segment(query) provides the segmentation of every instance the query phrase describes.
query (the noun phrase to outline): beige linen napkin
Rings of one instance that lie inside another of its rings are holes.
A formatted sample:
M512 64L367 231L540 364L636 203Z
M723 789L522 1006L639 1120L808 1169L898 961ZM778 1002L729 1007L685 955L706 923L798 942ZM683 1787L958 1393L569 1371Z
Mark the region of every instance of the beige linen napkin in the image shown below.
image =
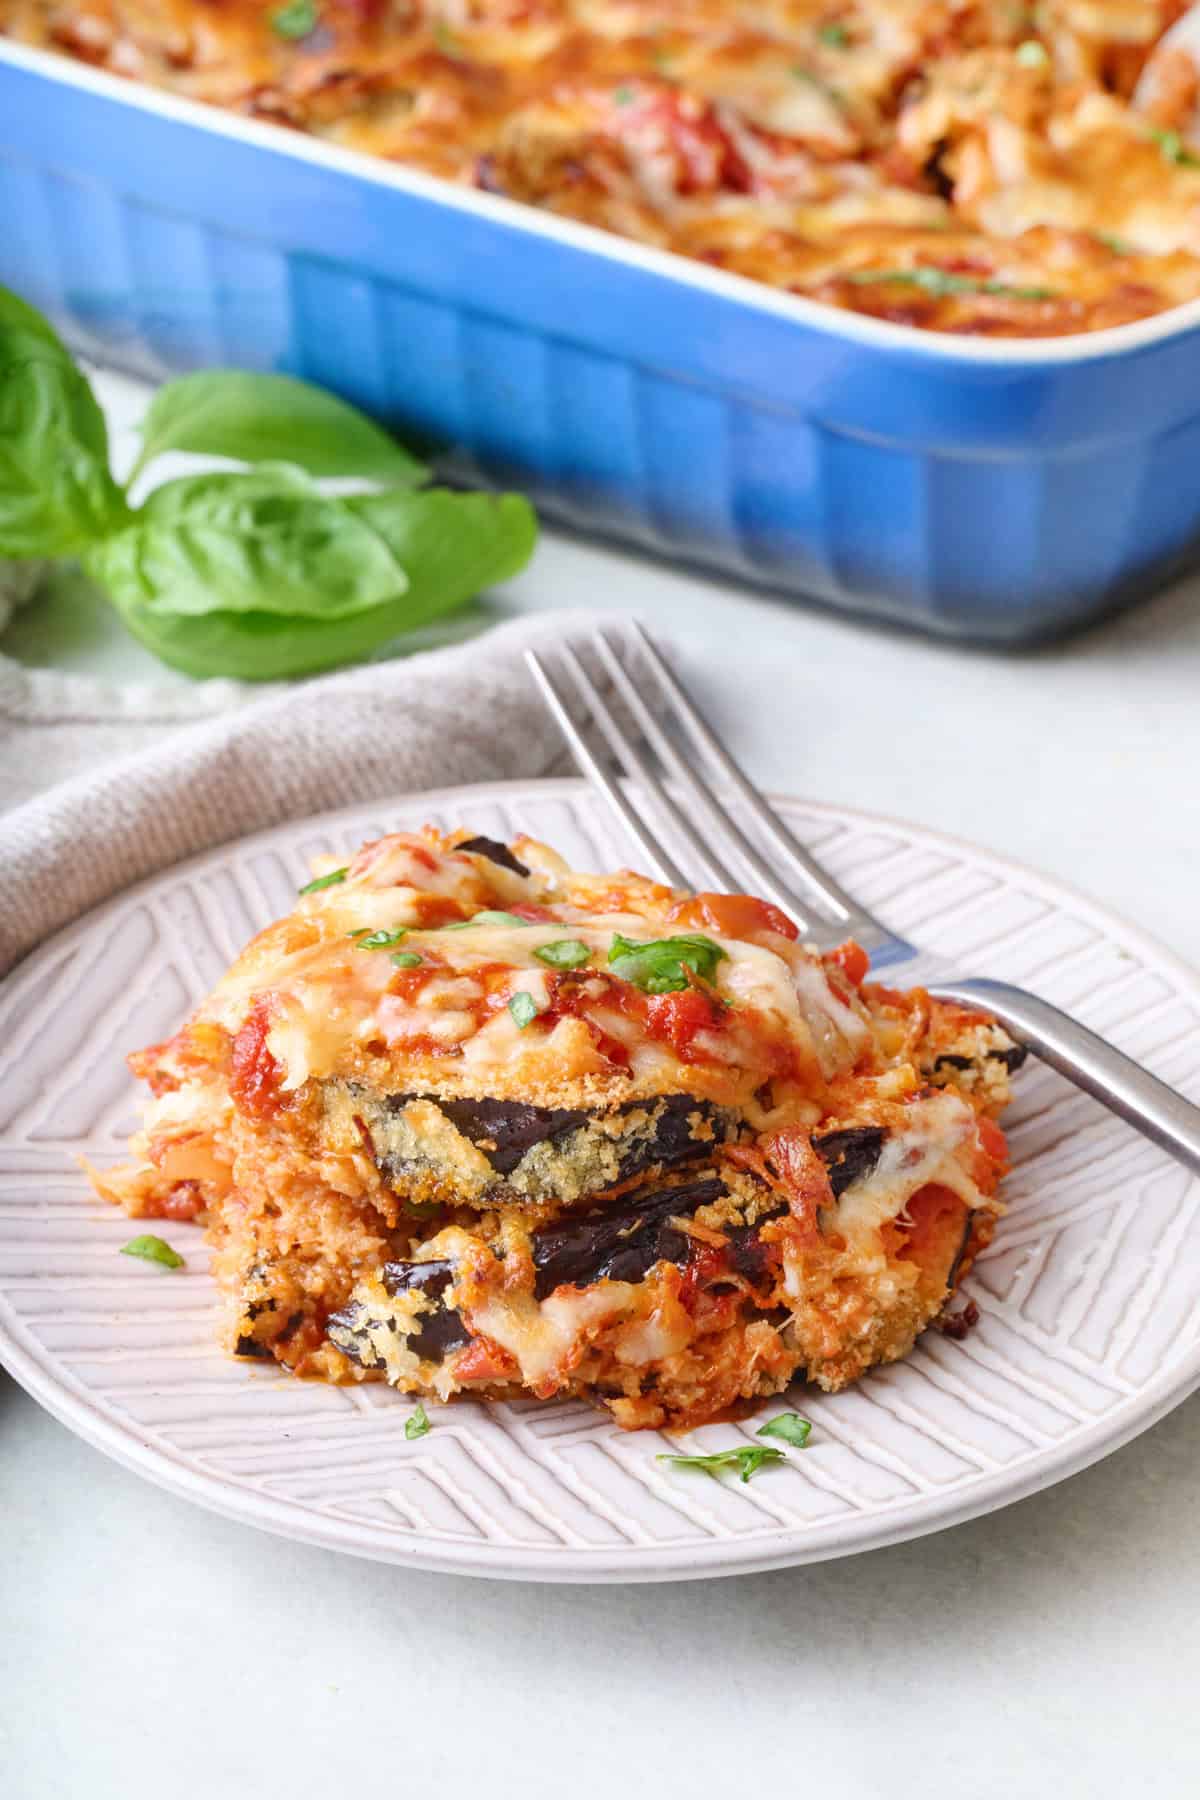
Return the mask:
M0 973L52 932L131 883L206 848L270 825L345 804L467 781L535 776L569 771L561 739L539 700L521 657L527 645L570 638L579 645L596 621L576 613L544 614L499 626L468 643L289 686L182 727L154 721L151 697L117 700L116 711L90 718L79 704L96 686L66 677L29 676L10 662L0 667ZM28 794L40 760L61 769L66 755L77 772L14 806L9 797ZM114 754L125 741L142 743L132 754ZM233 696L196 696L206 707Z

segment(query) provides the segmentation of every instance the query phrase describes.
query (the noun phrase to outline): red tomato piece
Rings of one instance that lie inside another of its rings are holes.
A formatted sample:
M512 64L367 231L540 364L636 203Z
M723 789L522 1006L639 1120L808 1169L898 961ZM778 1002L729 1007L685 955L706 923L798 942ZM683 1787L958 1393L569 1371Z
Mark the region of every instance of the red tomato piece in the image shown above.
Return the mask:
M690 1061L694 1040L699 1032L719 1026L721 1009L699 989L689 987L683 990L649 997L647 1008L647 1027L649 1035L656 1040L668 1043L681 1059Z
M753 940L756 934L766 931L777 933L791 940L798 939L798 928L782 910L770 903L751 895L700 892L676 909L674 917L693 926L706 927L720 935L737 940Z
M827 960L835 964L854 987L859 987L869 971L870 961L868 954L854 939L850 939L827 953Z
M230 1093L239 1110L248 1116L263 1119L272 1117L282 1104L281 1087L282 1071L266 1040L272 1022L268 1000L256 999L233 1041L231 1057Z

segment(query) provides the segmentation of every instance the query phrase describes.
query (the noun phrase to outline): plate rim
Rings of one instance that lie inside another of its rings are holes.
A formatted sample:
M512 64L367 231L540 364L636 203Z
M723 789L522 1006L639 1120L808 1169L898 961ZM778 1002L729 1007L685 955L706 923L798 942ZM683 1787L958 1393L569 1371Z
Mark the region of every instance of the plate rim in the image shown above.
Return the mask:
M78 1378L0 1312L0 1365L49 1413L86 1442L156 1486L220 1515L282 1537L397 1566L486 1578L580 1584L708 1578L754 1573L824 1561L923 1537L1000 1509L1055 1485L1124 1447L1200 1387L1200 1345L1057 1448L1045 1449L1023 1476L997 1468L961 1494L922 1495L899 1502L891 1513L839 1519L814 1530L787 1528L707 1544L601 1547L453 1545L415 1533L408 1540L365 1521L327 1518L296 1499L279 1500L217 1475L196 1469L168 1447L149 1441L135 1422L107 1419ZM376 801L357 801L230 838L144 877L90 909L35 948L5 976L0 992L58 954L116 910L170 878L184 877L231 845L263 845L307 827L319 831L369 807L420 802L443 808L465 795L484 795L597 796L584 778L556 777L469 783L390 794ZM770 800L807 812L915 834L926 843L960 852L1069 903L1110 933L1114 930L1150 960L1173 972L1200 1008L1200 976L1188 962L1148 932L1064 881L961 837L888 814L772 790Z

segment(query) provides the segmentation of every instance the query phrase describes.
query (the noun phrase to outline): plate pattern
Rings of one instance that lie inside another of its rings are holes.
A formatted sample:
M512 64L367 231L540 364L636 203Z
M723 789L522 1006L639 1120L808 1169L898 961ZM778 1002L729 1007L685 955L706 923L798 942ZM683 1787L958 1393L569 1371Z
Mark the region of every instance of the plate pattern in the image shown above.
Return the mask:
M964 1344L929 1333L910 1359L833 1398L798 1390L794 1401L815 1424L810 1448L746 1486L668 1470L654 1454L677 1446L661 1433L624 1434L578 1403L430 1406L433 1432L410 1444L402 1434L409 1403L386 1388L332 1389L224 1360L211 1342L211 1287L198 1228L169 1228L188 1268L171 1276L116 1254L130 1225L92 1196L76 1160L116 1161L136 1114L124 1052L170 1033L256 928L290 907L310 855L430 819L504 837L530 830L591 867L626 862L629 851L581 783L555 782L453 790L280 828L183 865L98 910L29 959L0 993L0 1345L10 1371L72 1428L159 1483L249 1523L381 1560L488 1575L567 1580L669 1579L815 1560L920 1534L1034 1491L1130 1438L1200 1382L1200 1183L1040 1066L1027 1069L1008 1125L1016 1166L1005 1188L1010 1210L969 1284L983 1317ZM1051 883L977 850L895 822L789 800L781 804L791 825L874 910L963 969L1018 979L1068 1007L1195 1098L1200 1098L1200 981L1136 932ZM751 1437L753 1421L689 1433L689 1449L715 1450Z

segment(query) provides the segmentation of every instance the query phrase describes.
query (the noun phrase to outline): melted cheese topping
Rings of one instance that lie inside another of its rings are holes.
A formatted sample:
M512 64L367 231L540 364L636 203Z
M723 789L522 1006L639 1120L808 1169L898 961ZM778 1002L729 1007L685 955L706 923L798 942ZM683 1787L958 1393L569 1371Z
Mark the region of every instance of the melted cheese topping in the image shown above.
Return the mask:
M1002 335L1052 335L1111 326L1200 294L1200 165L1172 134L1189 121L1198 95L1194 69L1168 60L1148 117L1135 115L1128 99L1150 52L1180 10L1179 0L1040 0L1034 8L994 0L562 0L317 0L308 32L295 11L256 0L70 0L0 0L0 30L191 97L234 108L607 228L822 300L919 326Z
M234 1043L261 1016L277 1089L285 1096L328 1078L359 1079L382 1092L423 1090L584 1105L680 1092L737 1104L773 1080L803 1096L851 1069L876 1050L872 1019L856 992L816 955L782 934L783 918L753 900L734 900L727 916L751 935L708 929L701 934L720 952L709 981L693 980L683 995L653 995L610 971L608 957L616 936L643 943L697 929L677 918L688 899L628 873L604 877L578 875L549 863L521 875L430 834L387 838L362 849L339 881L301 897L294 913L258 935L203 1006L190 1030L217 1023ZM574 967L549 966L541 953L566 941Z

